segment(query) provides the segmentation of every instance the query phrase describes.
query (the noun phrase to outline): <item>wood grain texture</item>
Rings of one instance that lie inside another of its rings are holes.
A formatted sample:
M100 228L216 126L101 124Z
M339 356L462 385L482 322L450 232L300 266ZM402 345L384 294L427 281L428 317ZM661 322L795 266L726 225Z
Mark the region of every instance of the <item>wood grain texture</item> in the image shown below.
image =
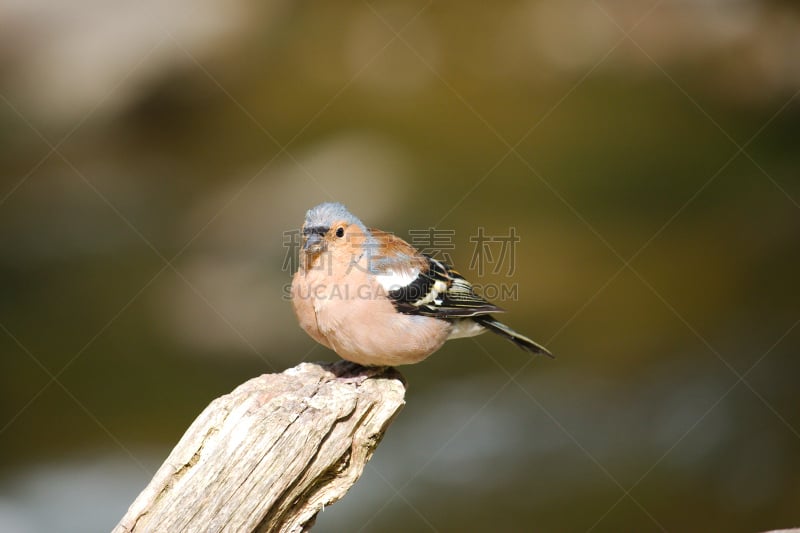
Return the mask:
M266 374L247 381L228 394L213 401L197 418L116 527L113 532L244 532L267 531L296 532L308 530L320 509L340 499L358 479L388 426L404 404L405 384L401 375L392 368L368 369L343 361L331 365L303 363L280 374Z

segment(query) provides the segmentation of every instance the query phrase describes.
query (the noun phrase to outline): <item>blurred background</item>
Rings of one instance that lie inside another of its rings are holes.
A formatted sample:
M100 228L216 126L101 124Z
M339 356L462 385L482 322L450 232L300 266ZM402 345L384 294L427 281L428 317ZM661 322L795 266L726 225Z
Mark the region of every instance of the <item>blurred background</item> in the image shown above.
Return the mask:
M410 385L406 405L351 494L319 515L315 531L754 531L800 525L800 440L798 267L800 263L800 10L795 2L734 0L560 0L484 2L320 2L188 0L134 2L11 0L0 8L0 532L106 532L113 527L197 414L211 401L252 376L337 357L302 333L284 296L296 251L285 234L300 227L306 209L322 201L340 200L369 224L410 239L409 230L447 229L450 257L465 275L480 285L514 287L497 299L509 324L551 348L557 359L532 358L494 335L455 341L420 365L401 368ZM503 268L477 269L475 236L481 226L490 237L516 233L520 239Z

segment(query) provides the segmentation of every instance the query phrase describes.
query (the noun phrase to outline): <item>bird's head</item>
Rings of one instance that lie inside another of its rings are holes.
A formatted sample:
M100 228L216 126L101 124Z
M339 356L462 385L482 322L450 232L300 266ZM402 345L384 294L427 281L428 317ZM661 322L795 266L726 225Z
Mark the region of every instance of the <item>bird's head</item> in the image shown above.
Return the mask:
M307 211L302 230L302 241L301 256L305 267L308 268L322 253L335 250L343 251L362 244L372 239L370 232L358 218L353 215L341 203L327 202L318 205Z

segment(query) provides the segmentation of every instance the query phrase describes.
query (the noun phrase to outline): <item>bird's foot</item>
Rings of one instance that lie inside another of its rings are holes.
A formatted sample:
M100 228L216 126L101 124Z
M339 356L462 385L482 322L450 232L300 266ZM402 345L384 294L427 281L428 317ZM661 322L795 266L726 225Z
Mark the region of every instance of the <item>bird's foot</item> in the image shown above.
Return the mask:
M355 363L343 361L338 366L337 373L337 380L344 383L360 385L367 379L384 374L389 367L385 366L363 366Z

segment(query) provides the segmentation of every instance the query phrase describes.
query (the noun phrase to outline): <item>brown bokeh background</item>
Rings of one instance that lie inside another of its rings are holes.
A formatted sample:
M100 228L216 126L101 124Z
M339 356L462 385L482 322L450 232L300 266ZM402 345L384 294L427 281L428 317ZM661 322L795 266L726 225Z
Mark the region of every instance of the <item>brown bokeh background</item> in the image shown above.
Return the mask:
M456 267L479 284L516 284L518 297L496 302L508 309L507 322L551 348L557 360L532 359L496 336L454 341L424 363L402 369L410 384L405 408L352 493L319 516L316 531L752 531L800 525L800 411L798 405L800 169L800 14L794 2L736 0L432 2L122 2L34 0L0 6L0 530L9 532L110 530L192 420L213 399L258 373L284 370L304 360L335 360L300 331L285 298L284 233L300 226L305 210L321 201L340 200L369 224L409 238L408 230L434 227L452 231ZM478 227L493 235L520 234L512 275L468 270Z

